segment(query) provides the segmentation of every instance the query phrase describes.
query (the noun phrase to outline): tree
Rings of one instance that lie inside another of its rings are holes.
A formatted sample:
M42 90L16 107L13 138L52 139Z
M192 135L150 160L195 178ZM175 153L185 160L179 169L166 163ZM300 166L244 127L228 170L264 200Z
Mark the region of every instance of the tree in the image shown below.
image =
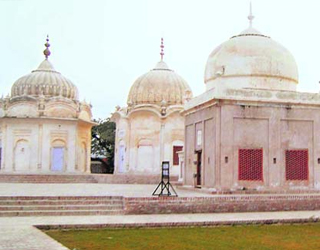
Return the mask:
M114 166L114 159L115 137L115 131L116 127L115 123L110 121L110 118L105 118L107 119L102 119L94 120L98 125L93 127L92 130L92 144L91 149L92 155L96 158L107 158L107 164L109 172L113 172Z

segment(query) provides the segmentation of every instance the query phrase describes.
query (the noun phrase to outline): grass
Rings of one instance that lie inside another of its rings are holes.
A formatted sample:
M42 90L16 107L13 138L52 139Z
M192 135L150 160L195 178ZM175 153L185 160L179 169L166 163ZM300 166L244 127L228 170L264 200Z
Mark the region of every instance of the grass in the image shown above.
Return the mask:
M159 249L180 250L207 250L209 249L234 250L313 250L320 249L320 223L312 224L274 225L224 226L226 227L205 227L183 228L157 228L117 229L85 230L76 230L44 231L50 236L63 244L70 249L85 250L155 250Z

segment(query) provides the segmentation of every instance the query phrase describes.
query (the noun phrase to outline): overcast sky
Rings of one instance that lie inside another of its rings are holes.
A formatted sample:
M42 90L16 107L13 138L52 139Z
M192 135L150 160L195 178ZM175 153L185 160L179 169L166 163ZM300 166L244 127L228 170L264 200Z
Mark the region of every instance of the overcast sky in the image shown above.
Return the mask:
M93 104L93 114L95 118L104 118L110 116L116 105L125 106L128 93L135 79L153 68L160 58L160 38L164 36L165 48L164 61L188 82L195 96L203 93L205 89L203 78L206 61L211 51L220 44L248 27L249 0L106 0L0 0L0 30L1 34L0 45L1 50L0 61L0 93L7 94L15 80L37 68L44 58L43 53L46 35L49 33L52 53L50 60L56 69L78 86L81 100L85 99ZM264 34L285 46L294 56L298 65L300 82L298 87L299 91L318 92L320 76L320 0L253 0L254 27Z

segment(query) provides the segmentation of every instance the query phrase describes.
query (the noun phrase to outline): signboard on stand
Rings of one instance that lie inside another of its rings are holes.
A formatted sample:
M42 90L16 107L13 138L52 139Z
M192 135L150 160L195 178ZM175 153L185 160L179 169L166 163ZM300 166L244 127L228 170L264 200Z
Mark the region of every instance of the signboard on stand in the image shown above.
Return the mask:
M157 196L173 196L177 197L178 196L176 192L172 186L170 182L170 162L168 161L164 161L162 162L161 173L161 181L158 185L157 187L154 191L152 195ZM159 193L156 192L159 190Z

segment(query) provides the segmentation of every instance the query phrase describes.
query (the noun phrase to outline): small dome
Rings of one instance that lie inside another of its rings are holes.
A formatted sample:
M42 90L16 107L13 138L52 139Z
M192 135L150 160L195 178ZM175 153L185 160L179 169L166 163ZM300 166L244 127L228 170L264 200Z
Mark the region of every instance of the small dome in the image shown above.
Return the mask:
M56 71L48 59L45 59L39 66L36 70L34 70L29 74L18 79L13 85L11 89L11 97L16 97L26 95L34 96L36 97L42 95L49 97L58 96L62 96L73 100L74 99L78 100L78 91L75 85L68 79Z
M206 67L204 80L207 85L207 89L218 87L222 85L229 88L258 88L280 90L295 90L298 83L298 69L294 58L288 50L278 43L273 40L269 37L262 34L251 26L238 35L231 38L219 46L209 55Z
M166 63L162 60L157 63L154 69L145 74L141 76L135 81L130 90L128 97L128 105L147 104L156 104L160 105L164 101L169 105L179 104L183 104L187 93L190 97L191 92L190 88L185 80L180 76L168 67Z

